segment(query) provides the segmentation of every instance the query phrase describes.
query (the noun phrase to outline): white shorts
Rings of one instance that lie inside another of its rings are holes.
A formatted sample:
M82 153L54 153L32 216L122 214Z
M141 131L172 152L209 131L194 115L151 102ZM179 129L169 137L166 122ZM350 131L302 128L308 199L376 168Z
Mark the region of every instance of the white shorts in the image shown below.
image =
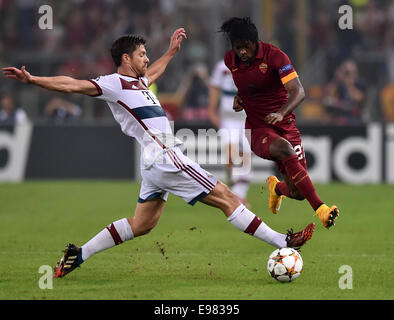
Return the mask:
M178 147L174 147L166 152L162 161L158 161L148 168L140 170L142 179L140 192L138 202L142 203L150 199L160 198L166 201L169 193L178 196L190 204L193 205L211 192L216 185L218 180L208 172L200 167L200 165L185 156Z
M220 132L221 142L227 145L231 144L232 145L238 145L240 152L250 153L251 151L249 143L245 135L245 128L244 130L245 122L243 119L238 120L232 119L222 119L221 124Z

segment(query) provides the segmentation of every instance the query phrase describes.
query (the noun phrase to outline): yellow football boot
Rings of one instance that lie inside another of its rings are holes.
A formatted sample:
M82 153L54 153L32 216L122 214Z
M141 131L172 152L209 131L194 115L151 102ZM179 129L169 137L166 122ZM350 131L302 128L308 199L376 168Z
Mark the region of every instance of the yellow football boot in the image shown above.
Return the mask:
M270 195L269 200L269 209L270 209L272 213L277 214L279 212L282 200L285 196L282 195L280 196L276 194L275 189L276 185L279 181L276 176L269 176L266 181L269 191Z
M325 227L328 229L332 226L335 225L335 219L339 216L339 212L338 207L334 205L330 207L329 208L326 204L322 204L316 211L315 215L317 215L320 219Z

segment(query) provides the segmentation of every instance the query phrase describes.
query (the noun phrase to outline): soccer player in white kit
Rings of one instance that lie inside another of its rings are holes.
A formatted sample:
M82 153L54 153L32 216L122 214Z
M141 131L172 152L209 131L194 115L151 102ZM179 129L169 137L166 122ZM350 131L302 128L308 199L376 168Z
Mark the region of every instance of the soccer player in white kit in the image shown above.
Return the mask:
M246 116L245 112L235 112L233 109L233 102L238 90L234 83L231 72L226 66L223 60L217 62L213 70L210 81L209 96L209 116L212 123L215 127L220 129L219 134L222 140L222 144L227 146L228 162L226 169L227 183L243 204L248 206L247 199L247 195L249 188L250 178L251 174L250 170L251 166L251 152L249 143L246 138L244 129ZM243 159L242 168L234 168L234 156Z
M147 233L157 224L167 199L168 193L173 193L192 205L197 201L219 208L236 228L278 248L285 247L299 248L311 238L314 227L313 222L297 234L291 231L286 234L279 233L271 229L258 217L244 206L230 189L203 169L196 163L183 155L178 146L180 142L175 139L166 116L158 100L149 87L163 72L180 47L182 41L187 38L184 28L179 28L172 34L168 51L148 68L148 59L145 47L145 40L141 37L128 35L118 38L111 47L111 54L117 69L116 73L89 80L78 80L67 76L41 77L31 75L24 66L20 69L12 67L3 68L3 72L6 77L20 80L24 83L37 85L46 89L70 93L78 93L96 97L107 102L115 119L120 125L123 132L127 135L136 138L141 145L141 173L142 179L139 197L133 217L120 219L110 224L81 247L71 244L67 245L63 256L54 268L54 277L64 277L94 254Z

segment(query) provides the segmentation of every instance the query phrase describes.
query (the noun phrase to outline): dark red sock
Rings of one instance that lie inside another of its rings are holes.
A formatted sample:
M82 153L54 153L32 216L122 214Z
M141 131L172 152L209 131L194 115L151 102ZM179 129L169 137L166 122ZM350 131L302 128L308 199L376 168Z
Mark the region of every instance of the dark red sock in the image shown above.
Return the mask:
M300 193L306 198L312 207L315 212L323 202L321 200L318 196L306 170L299 161L297 155L286 158L282 162L285 168L287 174L297 188Z
M290 191L286 183L284 182L279 182L276 184L275 191L277 195L283 195L287 197L290 197Z

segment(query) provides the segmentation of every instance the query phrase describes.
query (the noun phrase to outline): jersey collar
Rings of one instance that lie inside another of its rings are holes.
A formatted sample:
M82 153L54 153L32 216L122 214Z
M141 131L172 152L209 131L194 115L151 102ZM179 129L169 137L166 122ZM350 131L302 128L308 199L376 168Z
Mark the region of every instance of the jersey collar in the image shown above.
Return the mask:
M119 73L116 73L119 75L132 78L135 79L141 79L138 77L134 77L132 76Z

